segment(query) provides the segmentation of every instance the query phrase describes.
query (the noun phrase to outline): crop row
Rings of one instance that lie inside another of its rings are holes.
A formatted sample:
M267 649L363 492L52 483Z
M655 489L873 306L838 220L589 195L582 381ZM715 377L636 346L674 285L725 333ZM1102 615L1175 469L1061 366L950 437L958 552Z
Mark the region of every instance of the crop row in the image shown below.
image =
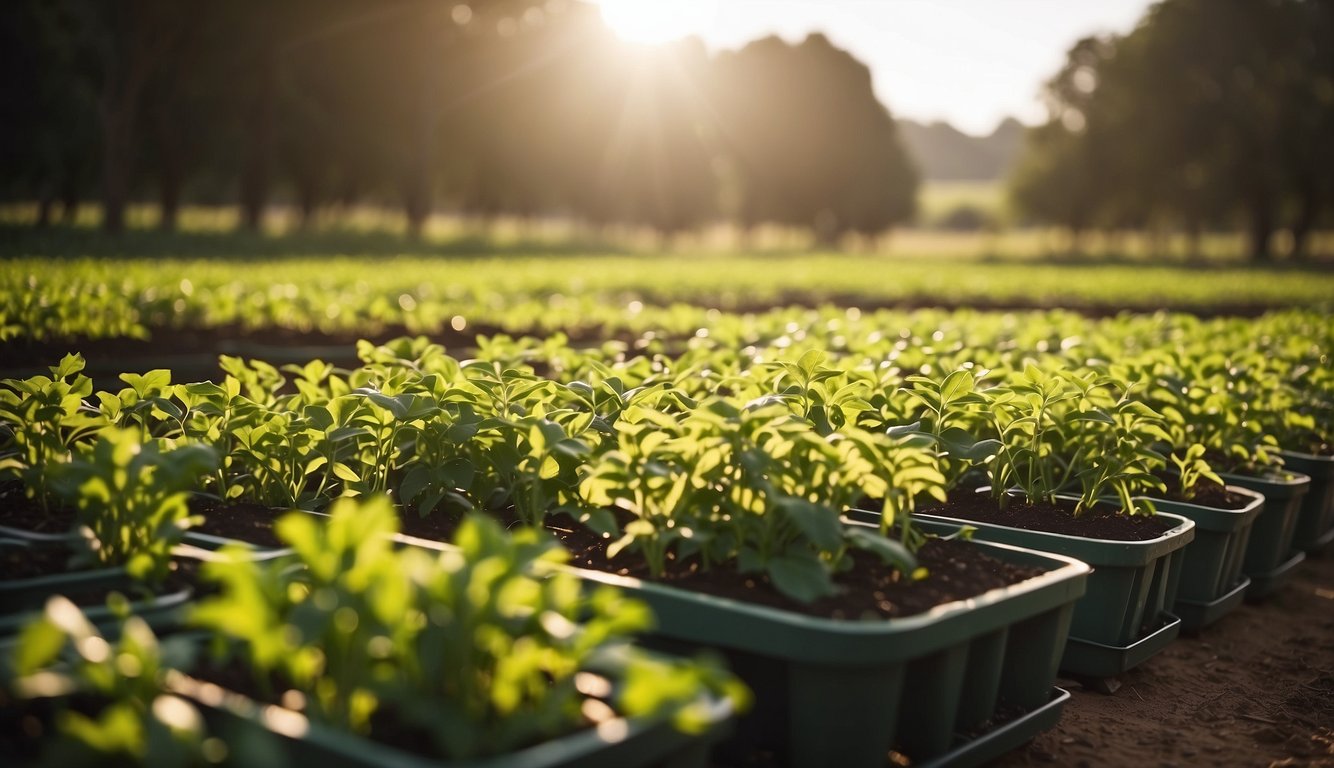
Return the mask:
M963 270L928 261L889 261L868 257L833 255L794 259L731 256L675 258L669 271L657 261L615 256L490 259L387 258L368 270L366 260L343 257L223 261L196 259L7 259L0 268L0 340L141 337L156 329L229 327L376 334L387 328L430 334L467 327L542 334L582 329L608 335L654 330L689 334L718 315L702 307L736 310L785 304L845 303L852 297L861 305L922 302L1016 306L1078 306L1108 309L1173 307L1197 309L1316 306L1334 293L1334 281L1320 273L1218 269L1202 271L1170 266L1096 265L1038 268L1027 264L971 263Z
M192 623L236 645L260 689L276 678L300 691L307 716L353 732L376 731L387 711L441 755L465 756L517 747L612 714L589 701L592 691L615 692L615 714L669 717L697 730L709 728L701 696L747 697L732 678L707 662L664 662L624 647L628 635L646 626L643 607L613 591L586 590L546 566L567 556L534 529L565 517L601 536L611 567L629 563L649 577L721 570L764 581L795 606L839 592L856 559L872 558L909 583L932 578L919 559L932 529L913 512L989 484L997 506L1073 494L1076 517L1108 498L1127 516L1153 511L1142 492L1185 498L1220 470L1282 472L1277 447L1327 455L1334 416L1333 330L1319 313L1285 312L1246 322L1165 315L1093 321L1062 313L1015 315L921 313L900 326L876 326L869 317L813 311L782 323L723 315L673 355L652 338L579 350L558 338L480 338L476 357L460 361L423 337L357 345L362 365L345 371L319 361L281 367L223 356L219 382L174 382L168 370L123 374L120 391L95 391L77 354L67 356L46 375L0 382L0 482L54 519L70 514L77 562L123 567L142 584L163 584L187 528L205 521L190 512L190 498L214 497L211 515L226 515L229 503L330 511L325 522L298 511L272 525L295 559L264 562L232 549L202 570L217 592L192 612ZM136 618L108 640L72 606L58 598L24 634L11 672L21 696L62 689L95 690L118 704L96 720L65 720L64 729L87 744L120 743L132 729L170 726L190 695L139 671L177 664ZM438 556L393 548L386 537L418 516L458 521L457 548ZM845 524L842 513L872 508L877 526ZM1035 706L1051 683L1037 678L1026 697ZM523 524L513 538L501 534L496 518ZM46 668L63 650L68 662L54 673Z
M1163 471L1174 467L1182 478L1275 465L1277 447L1327 453L1334 388L1328 324L1314 314L1287 313L1252 322L1201 322L1181 316L1120 321L1121 336L1050 343L1054 329L1023 328L1008 320L940 326L923 340L912 329L836 358L817 349L825 343L798 329L763 348L724 345L722 329L679 356L628 356L616 349L584 351L535 339L482 342L479 358L460 362L423 338L358 347L363 366L345 372L318 361L282 368L224 356L222 382L174 383L166 370L124 375L120 392L94 392L77 356L68 356L46 376L6 381L0 399L9 452L0 468L23 482L36 502L50 505L63 484L77 494L88 485L78 467L100 461L108 477L130 441L144 442L138 461L196 477L190 489L222 500L318 509L339 496L386 493L420 515L507 510L529 525L564 512L614 540L612 555L629 546L661 573L667 557L733 563L768 574L784 593L805 598L826 593L850 546L873 546L885 557L909 563L908 553L877 543L844 540L836 513L869 499L881 505L887 532L925 495L941 499L971 472L984 468L996 490L1019 486L1034 500L1074 491L1087 504L1114 493L1134 512L1136 494L1161 486Z

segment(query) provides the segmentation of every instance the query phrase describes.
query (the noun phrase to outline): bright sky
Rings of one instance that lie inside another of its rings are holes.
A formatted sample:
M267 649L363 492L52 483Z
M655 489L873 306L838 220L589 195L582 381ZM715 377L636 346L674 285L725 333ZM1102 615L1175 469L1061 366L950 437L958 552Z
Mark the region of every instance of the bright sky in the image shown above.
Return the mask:
M1038 96L1040 84L1058 70L1070 45L1088 34L1131 31L1153 0L601 0L604 19L621 37L648 44L694 33L713 49L736 47L773 33L795 43L817 30L870 66L877 95L896 115L921 121L946 120L962 131L987 134L1008 114L1031 124L1045 118Z

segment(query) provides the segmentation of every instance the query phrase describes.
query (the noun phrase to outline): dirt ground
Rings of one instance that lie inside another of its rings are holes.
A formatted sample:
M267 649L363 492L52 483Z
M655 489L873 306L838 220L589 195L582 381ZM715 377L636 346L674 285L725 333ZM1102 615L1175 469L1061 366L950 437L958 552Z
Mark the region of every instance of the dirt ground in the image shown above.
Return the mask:
M1090 691L1067 679L1057 683L1073 692L1058 726L996 762L996 766L1134 766L1141 768L1212 766L1334 766L1334 547L1329 547L1300 566L1288 583L1260 604L1246 603L1193 638L1185 635L1158 655L1119 678L1122 686L1113 696Z

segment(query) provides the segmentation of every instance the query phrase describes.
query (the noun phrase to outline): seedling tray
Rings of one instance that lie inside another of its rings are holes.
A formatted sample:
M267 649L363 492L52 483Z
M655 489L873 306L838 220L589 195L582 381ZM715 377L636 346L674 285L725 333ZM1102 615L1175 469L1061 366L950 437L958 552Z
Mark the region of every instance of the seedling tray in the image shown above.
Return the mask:
M888 749L896 747L920 763L947 758L955 748L955 733L972 731L993 717L1000 701L1034 713L1051 703L1051 690L1075 602L1084 593L1089 568L1074 559L996 543L984 543L990 554L1009 561L1048 569L1041 576L969 599L941 605L924 614L880 621L845 621L812 617L595 571L578 571L587 582L618 587L649 603L658 617L658 627L648 639L653 646L674 651L715 648L755 691L755 708L737 724L736 737L723 746L725 755L741 757L766 749L793 766L883 766ZM957 525L921 521L927 532L953 533Z
M1309 487L1300 509L1293 536L1293 547L1310 553L1322 549L1334 540L1334 457L1314 455L1292 451L1280 451L1286 469L1305 474L1311 478Z
M1240 579L1232 588L1213 600L1204 602L1184 600L1179 597L1174 605L1173 612L1182 620L1182 632L1196 632L1220 619L1243 602L1252 579L1242 575Z
M1271 593L1285 582L1301 559L1294 555L1293 540L1302 501L1310 486L1310 476L1286 471L1283 476L1260 477L1244 475L1220 474L1226 483L1256 491L1265 497L1264 509L1257 517L1253 525L1243 564L1243 571L1253 581L1247 597L1259 598Z
M1110 678L1132 669L1159 652L1179 636L1182 622L1174 615L1164 613L1159 615L1156 629L1125 645L1110 645L1073 637L1067 642L1061 664L1061 669L1079 677L1094 678Z
M1058 687L1052 689L1048 702L1020 717L964 743L945 754L918 764L918 768L966 768L985 764L1013 749L1017 748L1058 723L1064 706L1071 696L1069 692Z
M1195 631L1218 619L1241 600L1248 579L1242 572L1245 555L1255 521L1264 508L1265 497L1257 492L1238 486L1228 486L1227 491L1248 497L1248 503L1241 509L1222 509L1173 500L1151 499L1157 510L1180 515L1195 521L1195 539L1185 547L1177 596L1172 611L1182 619L1182 630Z
M1153 618L1168 613L1176 600L1185 548L1194 538L1194 521L1169 513L1157 513L1174 524L1160 536L1146 541L1121 541L1089 538L1022 529L963 519L933 515L918 515L919 520L932 519L976 528L975 540L996 541L1076 558L1092 566L1086 595L1076 603L1069 634L1070 640L1105 648L1120 649L1116 652L1136 661L1118 672L1132 667L1148 656L1130 650L1149 638L1141 633L1144 626L1154 624ZM1123 666L1122 661L1112 665L1095 654L1070 652L1068 647L1060 668L1071 674L1092 677L1108 676L1102 671L1110 666Z

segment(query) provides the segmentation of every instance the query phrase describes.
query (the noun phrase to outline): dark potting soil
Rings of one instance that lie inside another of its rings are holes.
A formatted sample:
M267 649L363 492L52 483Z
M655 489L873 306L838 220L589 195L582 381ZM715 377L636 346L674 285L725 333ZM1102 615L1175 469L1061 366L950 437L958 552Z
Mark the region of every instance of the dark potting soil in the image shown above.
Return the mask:
M285 546L273 532L273 523L286 512L254 503L231 501L224 502L204 497L193 497L190 502L190 513L203 515L205 521L193 527L190 531L247 542L263 548L280 548Z
M66 547L50 546L48 547L0 548L0 581L27 579L68 572L67 566L72 554Z
M71 530L74 518L73 511L67 508L53 506L45 510L40 503L27 497L21 484L13 483L0 488L0 525L45 534L61 534Z
M1193 497L1187 498L1181 494L1175 477L1160 476L1169 489L1166 493L1154 492L1155 496L1160 495L1165 499L1218 509L1242 509L1252 501L1253 497L1229 491L1224 484L1217 483L1207 478L1200 478L1195 484Z
M1006 506L1002 509L989 494L981 493L954 494L947 504L923 508L921 512L1029 530L1092 538L1125 541L1142 541L1157 538L1174 525L1170 522L1157 517L1120 515L1103 507L1086 510L1077 518L1074 514L1075 502L1060 500L1053 504L1045 503L1031 504L1019 498L1010 498Z
M723 563L702 571L696 562L679 563L669 555L666 575L654 578L642 557L625 554L609 561L605 550L610 541L581 526L563 521L547 525L572 553L572 565L640 578L711 595L720 596L817 617L850 620L900 617L921 613L943 603L969 598L997 588L1015 584L1044 573L1042 569L1011 564L988 555L980 546L968 541L931 539L917 553L918 563L930 574L925 578L914 582L869 553L853 550L851 569L834 576L838 594L802 604L778 591L764 574L739 574L734 563Z

